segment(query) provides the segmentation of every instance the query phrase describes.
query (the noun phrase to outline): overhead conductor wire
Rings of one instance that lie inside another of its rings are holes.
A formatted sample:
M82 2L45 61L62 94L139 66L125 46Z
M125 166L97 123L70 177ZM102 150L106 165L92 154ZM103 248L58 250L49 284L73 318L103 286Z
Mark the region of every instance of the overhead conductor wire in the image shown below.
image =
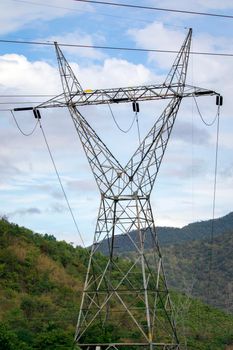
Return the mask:
M40 118L38 118L36 123L34 127L30 133L25 133L19 125L17 120L12 110L10 110L16 125L18 129L23 136L31 136L35 131L38 125L39 124L43 137L49 153L52 163L58 179L60 186L64 196L66 202L70 213L77 231L80 239L82 243L84 248L86 248L86 247L77 223L75 218L69 201L65 190L63 185L53 156L49 145L48 141L41 123Z
M211 280L211 275L213 263L213 253L214 233L214 221L215 217L216 197L217 179L218 163L219 143L219 136L220 116L220 106L218 106L217 117L217 129L216 140L215 159L214 179L213 199L212 214L211 234L210 245L211 243L210 252L209 270L208 275L208 299L210 298Z
M167 53L176 54L180 51L175 50L153 49L143 48L123 47L111 46L91 45L77 44L59 43L59 46L64 47L71 47L82 48L95 49L114 50L142 52L150 52ZM54 42L44 41L36 41L22 40L0 39L0 43L24 44L33 45L54 46ZM233 53L230 52L226 53L220 52L214 52L194 51L190 51L190 55L201 55L214 56L229 57L233 57Z
M90 252L88 248L85 244L81 233L76 220L72 209L67 195L64 187L62 183L61 178L58 171L53 155L46 136L40 120L40 118L38 118L38 120L36 124L36 126L39 124L45 143L51 159L54 169L56 174L62 191L69 210L71 216L75 226L81 242L85 251L87 252L87 259L90 255ZM21 128L20 128L14 115L13 111L11 111L17 126L20 132L25 136L29 136L29 135L23 132ZM34 127L33 131L34 132L36 127ZM98 265L98 262L95 263ZM30 133L31 135L32 133L32 132Z
M217 117L218 119L219 109L218 107L216 115L214 118L211 122L207 122L203 117L199 107L196 99L194 95L193 98L195 102L196 107L199 115L202 121L206 126L210 126L214 125L214 122L215 124Z
M207 12L201 12L186 10L172 9L168 8L164 8L149 6L131 4L114 2L103 1L95 0L74 0L72 1L80 2L96 4L107 5L118 7L130 8L137 9L160 11L168 12L172 12L186 14L196 15L207 16L225 18L229 19L233 19L233 15L220 14Z
M138 114L136 110L135 114L137 127L138 136L139 144L141 144L140 128L138 117Z
M70 213L77 231L80 239L82 243L84 248L86 248L85 244L80 231L72 210L70 203L63 185L56 165L50 147L40 120L39 118L38 120L42 134L48 150L52 163L58 179L60 186L64 196L66 202Z
M38 125L39 121L37 119L37 121L31 132L27 133L25 133L19 125L17 120L15 116L13 111L11 109L10 111L12 115L16 125L18 129L23 136L27 136L27 137L32 135L35 131Z
M214 176L213 194L212 211L211 229L210 236L210 242L209 257L208 276L207 297L209 301L210 299L211 285L211 276L213 264L213 254L214 232L214 224L215 216L216 198L217 180L218 164L219 142L220 117L220 105L218 105L217 110L216 116L214 118L210 123L206 122L201 113L195 97L194 98L198 113L201 118L202 122L207 126L211 126L217 121L216 141L215 154Z
M114 122L119 130L124 133L128 133L132 128L136 118L136 115L134 116L132 121L129 127L127 128L129 129L122 129L117 121L115 117L112 109L109 103L108 102L108 106L112 117L114 121Z

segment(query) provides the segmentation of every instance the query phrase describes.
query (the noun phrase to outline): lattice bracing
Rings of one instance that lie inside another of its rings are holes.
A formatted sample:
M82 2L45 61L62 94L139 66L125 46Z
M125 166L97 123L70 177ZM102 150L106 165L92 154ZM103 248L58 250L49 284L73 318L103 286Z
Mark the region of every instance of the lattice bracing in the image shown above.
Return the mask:
M164 83L145 87L126 88L99 90L84 92L58 45L55 45L64 94L39 106L42 108L48 106L67 106L82 144L99 189L101 194L101 199L93 244L90 252L90 256L77 325L75 341L79 348L89 350L106 349L140 349L179 350L180 346L173 315L173 309L167 286L150 203L150 197L172 130L183 97L215 94L215 92L185 85L191 41L192 30L190 29L184 42ZM154 124L126 165L122 166L93 129L78 109L79 105L131 102L134 101L160 99L171 99L160 117L156 119ZM127 257L119 258L119 252L115 239L116 235L124 235L125 250L129 252Z
M102 199L98 219L94 242L92 248L89 269L85 285L76 339L79 345L85 344L98 329L101 334L103 330L103 324L105 330L115 329L116 323L120 329L128 331L118 334L113 332L111 340L124 344L127 337L132 339L136 336L142 344L159 343L165 340L171 344L178 342L174 323L172 319L172 309L164 275L161 256L155 232L151 208L148 199L141 199L116 200L108 199ZM132 260L123 261L117 257L117 248L114 242L114 235L124 233L127 242L131 247ZM104 252L106 256L105 260L100 263L98 259L98 252ZM150 252L145 252L144 246L149 241L153 247ZM132 240L131 231L137 231L137 240ZM105 244L104 250L101 244Z

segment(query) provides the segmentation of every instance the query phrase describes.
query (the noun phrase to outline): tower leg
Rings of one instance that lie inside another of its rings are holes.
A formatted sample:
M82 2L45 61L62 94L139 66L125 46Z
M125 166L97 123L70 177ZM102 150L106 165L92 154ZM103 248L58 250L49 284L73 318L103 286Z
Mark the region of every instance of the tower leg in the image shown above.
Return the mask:
M115 349L179 349L179 344L172 315L172 309L162 265L162 261L156 235L150 203L148 198L136 197L132 195L127 198L102 198L97 223L94 242L91 250L87 276L78 321L76 336L76 342L81 349ZM114 239L116 234L123 234L125 243L130 252L122 257ZM150 246L151 250L144 250Z

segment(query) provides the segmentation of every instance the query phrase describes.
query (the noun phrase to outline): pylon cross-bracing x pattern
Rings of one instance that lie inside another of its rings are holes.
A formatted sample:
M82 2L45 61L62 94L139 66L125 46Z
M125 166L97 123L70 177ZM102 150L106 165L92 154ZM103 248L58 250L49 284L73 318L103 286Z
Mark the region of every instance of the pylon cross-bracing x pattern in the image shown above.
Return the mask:
M64 93L42 104L36 108L59 107L67 106L69 110L101 194L101 199L93 245L90 252L90 256L78 319L75 340L78 348L90 350L106 349L139 349L180 350L180 345L174 318L174 312L167 287L150 201L150 195L154 185L179 108L182 98L191 96L212 95L219 95L212 91L186 85L186 78L190 49L192 33L190 29L166 79L163 84L114 89L90 90L84 91L56 42L55 46ZM133 102L159 99L169 99L168 104L149 132L145 137L124 168L120 164L79 111L77 106L86 105ZM133 259L119 259L116 252L115 236L119 234L124 235L124 241L131 253ZM99 252L104 252L105 257L100 260ZM150 245L150 249L144 249Z

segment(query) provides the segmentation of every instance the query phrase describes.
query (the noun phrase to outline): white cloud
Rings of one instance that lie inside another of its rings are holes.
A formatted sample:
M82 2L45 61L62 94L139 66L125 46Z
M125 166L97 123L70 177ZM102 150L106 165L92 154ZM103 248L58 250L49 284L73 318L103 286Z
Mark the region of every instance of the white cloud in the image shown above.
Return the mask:
M1 0L0 5L0 33L5 34L13 32L20 29L24 29L28 27L32 27L35 28L35 23L39 24L42 22L48 22L52 20L57 18L61 18L74 14L78 14L80 13L75 11L70 11L67 7L67 1L63 0L50 1L48 5L35 2L35 5L33 5L33 1L27 1ZM77 10L80 10L81 15L87 8L89 11L93 8L88 4L83 3L78 6ZM51 7L54 5L56 7Z
M135 41L136 45L140 48L150 49L167 50L173 50L178 51L184 39L184 31L171 29L163 25L163 23L154 22L143 28L137 29L130 29L128 32L129 36ZM172 59L172 56L167 54L153 53L149 53L148 58L149 56L149 61L155 61L159 64L160 68L169 68L173 61L175 56Z
M222 109L227 118L231 118L231 98L228 98L232 85L232 78L233 63L231 58L214 56L198 55L191 55L190 57L188 73L187 79L187 83L191 85L198 86L216 91L224 96L224 105ZM133 29L128 32L135 42L138 47L147 48L164 49L179 50L180 47L185 37L185 33L180 29L174 29L168 28L161 23L153 23L141 29ZM194 34L191 50L197 52L229 52L229 49L233 44L232 38L219 36L204 33ZM172 63L175 57L171 58L171 55L154 53L149 53L149 62L154 62L158 68L158 66L164 70L168 70ZM208 110L209 105L201 101L206 100L201 98L197 100L200 103L201 109L204 113Z
M163 0L163 6L161 6L161 2L158 0L153 0L149 1L155 6L166 8L172 8L186 10L195 10L200 12L204 9L209 9L207 10L214 9L228 9L233 8L233 5L231 0L225 0L221 1L215 0L191 0L188 2L185 0L177 0L174 8L174 1L172 0Z
M150 70L146 68L143 64L133 64L126 60L115 58L109 58L105 59L102 65L93 65L86 68L82 68L79 72L80 80L83 81L83 86L86 88L107 88L125 86L132 86L136 85L145 84L154 80L156 80Z
M172 138L159 175L162 179L158 184L161 188L160 194L153 197L159 203L157 213L164 220L162 224L181 224L191 222L192 204L198 213L195 218L205 219L208 212L212 188L210 183L211 167L208 163L213 160L215 135L215 129L205 130L202 124L195 121L191 123L192 106L186 104L180 112ZM6 175L2 180L1 188L4 189L4 211L11 212L28 208L39 207L41 211L40 219L34 216L34 227L37 231L53 225L53 232L67 232L67 227L72 225L67 217L67 211L63 210L64 200L56 197L60 190L43 140L39 131L31 138L23 138L18 132L10 115L1 119L0 138L0 153L3 158L2 164ZM76 134L67 112L63 110L43 110L42 121L63 182L80 221L82 229L89 234L93 228L99 202L97 189ZM84 60L76 64L76 49L66 53L72 57L71 65L84 88L101 88L139 85L161 81L161 70L154 67L154 63L159 64L164 73L170 65L170 57L165 55L150 55L150 68L138 63L132 63L127 59L109 58L95 51L83 52ZM0 93L49 93L62 92L57 68L41 59L33 61L22 55L8 54L0 57ZM222 147L230 153L232 149L232 125L225 120L231 116L231 82L232 62L211 57L195 56L190 60L193 65L193 80L191 73L189 82L215 89L223 88L225 95L222 121L223 125L223 136L220 142ZM90 122L100 133L107 145L114 145L119 154L127 158L127 153L138 144L135 131L123 138L116 130L109 114L100 108L92 107L91 112L86 108L81 109L85 115L90 116ZM131 30L130 34L140 47L167 48L177 50L185 38L184 32L165 28L162 24L152 24L143 29ZM220 164L220 169L227 170L221 174L221 185L219 189L222 214L230 208L229 191L231 168L225 159L224 164ZM226 49L231 40L223 40L202 34L194 39L198 45L197 49L204 50ZM159 112L156 104L145 107L142 103L139 117L143 132L149 129ZM77 30L73 32L52 38L61 41L78 41L84 43L93 43L93 35ZM123 127L128 125L132 115L131 106L113 106L116 116ZM16 114L22 128L29 129L35 123L31 113ZM198 102L205 117L212 119L208 100L199 98ZM192 203L191 185L192 178L194 182L195 197ZM189 145L196 147L192 160ZM25 215L19 222L28 226ZM99 64L93 64L92 58L100 58ZM169 214L174 213L172 222L168 220ZM228 178L228 185L224 184L224 176ZM55 214L50 217L46 215L46 211ZM192 138L192 131L196 138ZM86 225L87 221L90 229Z
M18 210L8 213L7 212L7 217L13 217L19 215L19 216L30 215L41 214L41 210L35 207L31 207L31 208L22 209Z
M64 203L56 176L39 128L32 137L26 138L21 135L17 129L10 113L5 113L1 119L0 138L0 151L5 177L1 179L1 187L4 206L1 210L12 214L20 224L32 227L37 230L41 230L41 222L48 221L46 212L47 208L51 208L56 194L57 205L63 205ZM79 214L81 218L81 227L86 227L87 221L93 229L96 210L99 204L97 187L91 174L81 147L67 111L63 110L41 110L42 121L55 161L73 207ZM39 60L30 62L24 55L8 54L0 57L0 80L1 94L42 93L61 92L58 70L48 63ZM87 86L96 87L118 85L135 85L146 82L151 76L150 71L143 66L131 63L125 60L115 59L107 59L101 64L83 68L75 63L72 65L79 74L81 82L86 81ZM23 130L28 131L34 126L35 120L31 112L19 112L14 114ZM35 204L41 211L40 220L35 216L31 217L26 208L33 208ZM101 124L107 131L112 125L108 125L102 119L100 123L97 119L101 112L95 109L95 123ZM66 211L60 214L63 218L68 215ZM89 181L86 175L87 170L92 180ZM27 220L32 220L33 226L27 224ZM114 140L108 131L108 138ZM13 101L9 108L15 107ZM59 228L53 227L53 233ZM86 186L93 191L86 191ZM74 192L74 186L78 191Z
M45 41L61 43L69 44L73 45L74 44L91 46L94 45L95 39L99 42L103 42L105 38L97 34L92 34L92 35L84 33L79 30L69 33L63 32L65 33L54 36L51 36L41 40L44 42ZM99 50L92 48L80 48L69 46L63 46L65 47L61 47L62 51L66 54L69 54L69 56L76 57L82 57L90 59L98 60L102 60L107 56L104 54Z
M12 91L16 94L20 92L30 94L34 93L53 94L59 91L58 87L60 84L58 74L56 69L47 63L43 61L38 61L30 62L26 57L22 55L12 54L8 54L0 56L0 87L2 91Z

